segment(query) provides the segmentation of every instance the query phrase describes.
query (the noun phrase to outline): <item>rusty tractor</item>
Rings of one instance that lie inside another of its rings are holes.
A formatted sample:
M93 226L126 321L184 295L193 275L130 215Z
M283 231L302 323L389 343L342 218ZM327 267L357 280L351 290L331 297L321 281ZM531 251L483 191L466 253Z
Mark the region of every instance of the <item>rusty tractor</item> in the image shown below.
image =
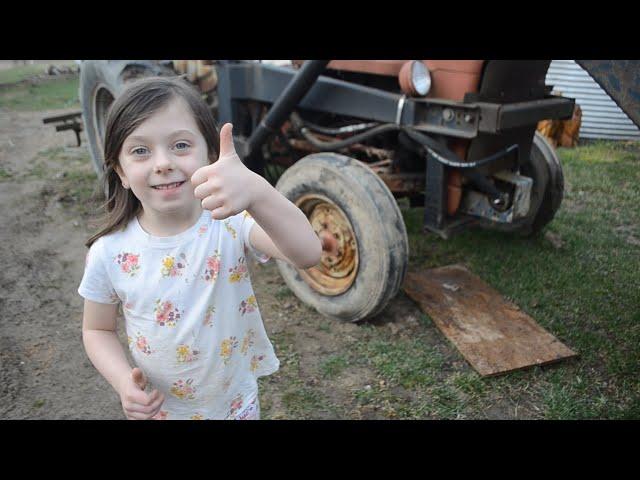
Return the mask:
M409 248L407 234L398 200L424 208L424 232L446 237L475 226L526 235L536 234L553 219L563 199L563 172L555 151L535 129L540 120L571 118L575 100L554 96L544 82L550 60L442 60L292 61L285 64L265 61L82 61L79 87L83 121L95 170L102 174L102 140L108 107L128 82L150 75L180 75L202 93L220 125L233 121L236 149L247 166L266 178L305 213L323 244L323 257L317 266L300 271L278 260L278 268L287 285L300 299L324 315L346 321L357 321L377 315L399 291L407 268ZM638 70L606 61L581 62L636 123L640 122L638 104Z

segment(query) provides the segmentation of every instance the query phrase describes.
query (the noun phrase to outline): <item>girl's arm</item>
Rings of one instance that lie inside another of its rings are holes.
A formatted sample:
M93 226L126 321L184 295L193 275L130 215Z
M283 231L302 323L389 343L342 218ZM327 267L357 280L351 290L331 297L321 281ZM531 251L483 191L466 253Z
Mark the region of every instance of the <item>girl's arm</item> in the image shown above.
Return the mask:
M144 391L147 381L142 371L138 368L132 369L129 364L122 346L116 333L117 304L102 304L85 299L83 319L83 342L88 356L95 367L113 387L119 395L125 415L129 419L150 419L159 411L165 396L156 390L148 394Z
M119 339L116 333L117 304L102 304L85 299L83 319L83 342L88 356L96 368L120 395L125 379L131 375L132 369L129 364Z
M212 211L212 218L221 220L247 210L259 225L250 231L250 241L255 248L273 257L285 260L299 268L308 268L317 264L320 260L322 249L320 241L303 212L270 185L265 179L248 169L237 155L233 142L232 125L227 123L220 130L220 155L215 163L201 167L193 173L191 178L195 197L201 200L202 208Z
M320 260L322 249L321 243L303 212L274 188L262 177L259 177L255 184L255 199L247 210L256 222L250 233L251 244L258 250L272 257L287 261L298 268L308 268L317 264Z

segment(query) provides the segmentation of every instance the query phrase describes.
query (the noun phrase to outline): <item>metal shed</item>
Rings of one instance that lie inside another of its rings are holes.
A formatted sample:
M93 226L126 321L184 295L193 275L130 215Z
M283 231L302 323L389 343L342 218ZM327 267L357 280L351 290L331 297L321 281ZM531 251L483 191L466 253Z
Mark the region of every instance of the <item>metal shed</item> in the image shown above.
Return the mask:
M617 105L614 101L592 78L588 73L573 60L552 60L546 78L546 84L554 87L552 92L574 98L582 111L582 121L579 134L580 138L624 140L640 140L640 130L631 120Z

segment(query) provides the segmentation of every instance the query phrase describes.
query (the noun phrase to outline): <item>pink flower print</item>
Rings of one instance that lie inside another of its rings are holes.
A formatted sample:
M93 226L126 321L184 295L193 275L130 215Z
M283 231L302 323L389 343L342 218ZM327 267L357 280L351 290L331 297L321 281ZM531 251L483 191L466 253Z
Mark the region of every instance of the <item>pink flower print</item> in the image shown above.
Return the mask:
M251 360L250 367L251 372L255 372L259 365L259 362L263 360L266 357L263 355L254 355Z
M244 409L235 419L238 420L244 420L257 419L257 413L258 415L256 404L256 399L254 398Z
M233 353L233 350L238 347L238 342L235 336L232 336L227 339L223 340L221 344L221 350L220 355L223 357L225 365L228 363Z
M166 420L168 416L168 412L166 411L162 411L162 410L152 417L153 420Z
M255 311L257 308L257 303L256 299L254 295L250 295L246 300L244 300L240 303L239 310L241 313L241 315L245 315L246 313L250 313Z
M220 260L220 253L216 250L212 256L207 257L206 264L206 268L203 277L204 280L207 281L215 282L218 276L220 269L221 265Z
M139 351L144 354L149 355L153 352L149 346L145 337L138 334L136 340L136 346Z
M198 235L201 236L208 231L208 226L206 225L202 225L198 230Z
M189 363L195 360L200 351L196 350L193 350L187 345L179 345L176 350L177 357L177 361L181 363Z
M229 416L233 417L242 407L243 405L243 399L241 394L238 394L231 402Z
M226 220L223 222L227 230L232 236L233 239L236 239L237 235L237 233L233 227L231 225L230 220Z
M203 324L206 326L213 326L213 315L215 312L215 307L213 306L209 306L206 311Z
M204 418L201 414L197 413L190 417L191 420L204 420Z
M135 254L124 252L117 255L115 260L117 264L119 264L122 271L132 277L136 274L140 267L138 263L139 259L139 254Z
M243 340L243 342L241 348L241 353L245 356L247 352L249 348L249 347L253 346L253 340L255 336L255 333L253 329L249 329L246 334Z
M238 261L238 265L234 267L229 269L230 274L229 277L229 283L235 283L240 281L243 279L248 278L249 273L245 261L245 257L240 257Z
M183 312L182 312L177 308L175 308L172 302L168 301L164 301L164 302L159 299L157 299L155 303L156 305L154 312L156 316L156 322L161 326L167 326L174 327L181 317Z
M161 273L163 277L174 277L182 275L183 272L186 266L186 257L184 253L180 253L178 261L174 257L169 255L165 256L162 260L162 264Z
M181 380L181 379L173 383L173 385L170 391L173 395L182 400L187 399L195 399L196 388L192 386L193 381L194 380L190 378L185 381Z

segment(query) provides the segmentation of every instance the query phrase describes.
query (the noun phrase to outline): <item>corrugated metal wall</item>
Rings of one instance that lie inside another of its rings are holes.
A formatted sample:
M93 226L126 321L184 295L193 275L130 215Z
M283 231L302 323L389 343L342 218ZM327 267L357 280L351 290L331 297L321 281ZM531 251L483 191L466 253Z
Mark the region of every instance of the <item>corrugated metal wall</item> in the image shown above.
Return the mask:
M546 84L554 86L553 93L560 93L564 96L574 98L582 111L582 121L579 134L580 138L627 140L640 140L640 131L604 90L573 60L552 60L546 78Z

